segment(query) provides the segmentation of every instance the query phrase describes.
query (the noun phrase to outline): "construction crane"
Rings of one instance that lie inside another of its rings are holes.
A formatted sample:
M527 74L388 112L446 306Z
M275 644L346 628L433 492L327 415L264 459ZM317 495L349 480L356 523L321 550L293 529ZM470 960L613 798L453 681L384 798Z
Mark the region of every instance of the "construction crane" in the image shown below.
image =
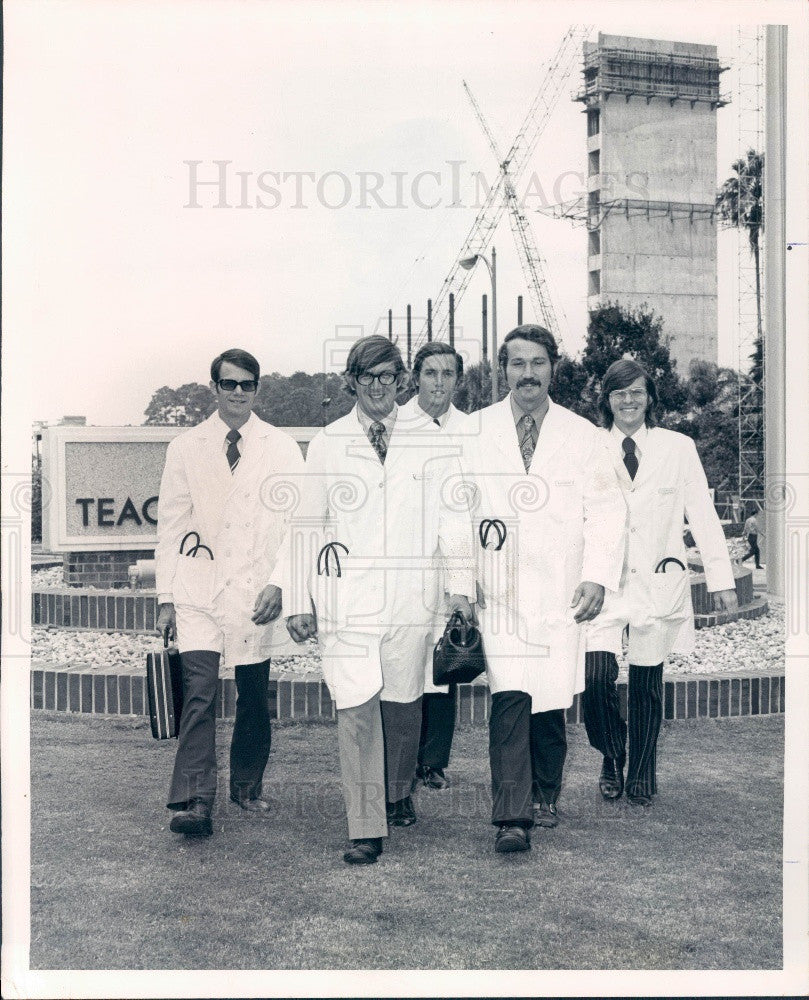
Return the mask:
M463 85L501 171L506 203L509 210L509 219L521 265L536 319L544 324L553 334L560 348L563 346L561 333L546 277L546 266L538 247L532 230L518 198L510 172L510 163L501 159L497 143L479 106L468 84L463 80Z
M508 166L507 172L501 170L433 303L433 334L438 340L447 328L449 296L453 292L456 308L471 279L472 272L463 268L461 262L484 252L490 242L508 204L505 188L506 173L513 184L520 178L549 119L567 79L580 52L582 43L590 32L590 26L571 26L564 35L553 57L547 64L539 89L509 150L502 162ZM414 345L417 349L427 338L427 325L426 321Z

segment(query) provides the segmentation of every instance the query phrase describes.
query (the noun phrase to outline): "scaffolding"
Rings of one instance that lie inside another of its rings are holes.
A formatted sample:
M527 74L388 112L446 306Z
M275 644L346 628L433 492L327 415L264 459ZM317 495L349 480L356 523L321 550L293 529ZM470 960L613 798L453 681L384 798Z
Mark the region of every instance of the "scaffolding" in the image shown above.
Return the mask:
M672 103L677 100L708 103L714 108L727 104L729 100L720 93L719 76L725 69L716 58L687 53L675 53L606 46L600 46L584 54L584 87L574 98L590 106L614 94L624 95L627 100L633 96L645 97L647 101L654 97L667 99Z
M625 198L606 200L600 199L598 191L591 191L588 195L536 210L541 213L554 218L571 220L574 224L584 224L589 232L597 231L608 217L615 213L623 214L626 218L640 216L650 219L657 218L668 218L672 221L679 220L687 220L691 223L698 219L707 219L713 222L716 215L716 207L714 203L697 203L666 200L650 200Z

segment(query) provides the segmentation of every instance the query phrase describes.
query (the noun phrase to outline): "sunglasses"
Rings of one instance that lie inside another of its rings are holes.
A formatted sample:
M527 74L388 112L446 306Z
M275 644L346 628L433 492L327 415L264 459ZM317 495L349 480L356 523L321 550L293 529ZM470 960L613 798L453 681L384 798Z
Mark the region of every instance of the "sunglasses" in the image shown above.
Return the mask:
M221 389L228 392L234 391L238 385L244 393L256 392L258 384L256 380L244 380L240 381L232 379L221 379L216 383Z

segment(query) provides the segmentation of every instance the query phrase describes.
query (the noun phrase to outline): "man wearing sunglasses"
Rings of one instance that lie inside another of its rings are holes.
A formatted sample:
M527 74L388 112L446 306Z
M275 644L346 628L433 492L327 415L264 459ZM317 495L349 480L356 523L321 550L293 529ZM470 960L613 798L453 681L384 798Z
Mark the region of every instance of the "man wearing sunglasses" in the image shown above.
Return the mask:
M453 502L453 483L460 484L460 469L451 446L436 446L435 434L421 437L403 419L395 400L407 374L398 348L382 336L370 336L357 341L350 350L344 375L348 392L357 399L357 407L319 432L308 448L302 501L288 535L287 575L283 577L289 634L299 642L318 632L324 676L336 706L342 784L351 844L342 857L348 865L376 863L389 825L405 827L417 821L410 795L416 769L421 725L425 659L437 610L439 578L442 598L446 587L448 607L470 618L475 593L471 525L465 507ZM296 573L295 552L304 552L305 571Z
M156 557L159 632L177 640L182 662L184 705L167 806L174 812L170 829L193 837L212 834L211 813L216 791L215 704L221 655L234 666L237 694L236 715L230 751L230 800L244 810L265 813L270 805L262 797L262 781L271 745L268 693L270 654L290 645L282 627L271 624L281 613L281 588L269 583L287 523L284 512L267 500L267 484L274 476L291 477L304 469L299 445L288 435L253 414L260 371L258 361L248 352L233 348L219 355L211 365L211 385L218 408L207 420L174 438L168 447L159 498ZM196 532L200 544L194 555L181 553L182 541L189 532Z
M672 651L687 653L693 649L694 631L687 558L683 536L685 516L699 549L707 582L718 612L737 609L734 577L722 528L710 497L707 481L692 438L655 426L656 385L645 369L631 358L614 362L604 375L599 405L616 477L627 505L627 529L620 590L606 595L602 612L588 627L583 714L589 741L603 756L599 787L603 799L617 801L625 791L630 804L641 809L651 807L656 791L656 747L663 714L663 662ZM628 634L629 681L628 690L628 727L620 715L616 681L623 634ZM629 750L625 784L627 727Z

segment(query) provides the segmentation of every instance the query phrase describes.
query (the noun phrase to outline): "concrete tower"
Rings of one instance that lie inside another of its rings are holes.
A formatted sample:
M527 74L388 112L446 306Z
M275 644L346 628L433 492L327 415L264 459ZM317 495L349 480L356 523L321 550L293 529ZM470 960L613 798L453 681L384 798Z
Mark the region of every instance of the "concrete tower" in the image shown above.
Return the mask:
M716 191L716 108L727 102L719 96L720 69L715 46L599 34L597 43L584 43L584 88L575 98L585 103L587 122L588 180L588 309L611 301L633 308L645 303L663 320L664 334L671 338L670 349L680 374L686 376L691 358L717 361Z

